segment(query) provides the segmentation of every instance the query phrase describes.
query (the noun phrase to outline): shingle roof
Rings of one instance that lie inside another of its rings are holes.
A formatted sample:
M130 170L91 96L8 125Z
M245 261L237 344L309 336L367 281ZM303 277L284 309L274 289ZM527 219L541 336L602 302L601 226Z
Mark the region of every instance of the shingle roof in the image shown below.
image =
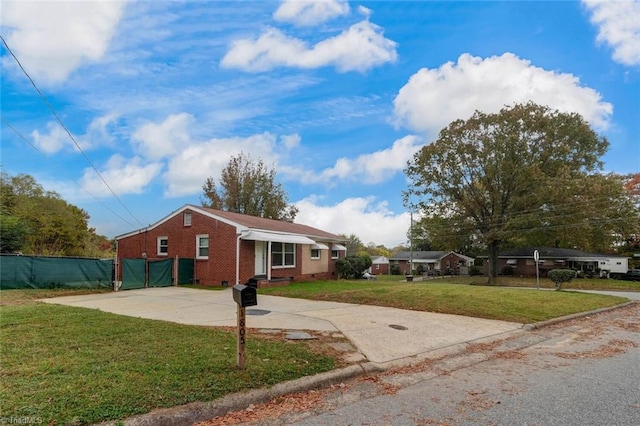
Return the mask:
M529 246L505 251L500 253L498 257L501 258L519 258L517 257L526 258L532 258L535 250L538 250L540 257L545 258L572 258L595 257L613 257L610 255L598 254L572 249L538 246Z
M411 258L414 260L437 260L443 257L449 253L448 251L413 251L412 253L409 251L402 251L397 253L389 258L391 260L408 260Z
M202 210L249 228L254 229L295 234L322 238L328 240L345 241L348 240L344 237L302 224L293 223L271 219L253 216L232 212L224 211L198 206L189 206L197 209Z

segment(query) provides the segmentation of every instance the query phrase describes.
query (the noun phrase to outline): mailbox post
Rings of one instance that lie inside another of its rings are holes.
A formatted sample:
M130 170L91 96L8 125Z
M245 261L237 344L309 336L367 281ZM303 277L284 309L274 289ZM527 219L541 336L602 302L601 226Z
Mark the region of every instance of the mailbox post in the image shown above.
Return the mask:
M240 284L237 284L232 287L233 296L234 300L237 304L237 367L244 370L246 363L246 355L245 351L246 341L246 306L257 306L257 292L255 288Z

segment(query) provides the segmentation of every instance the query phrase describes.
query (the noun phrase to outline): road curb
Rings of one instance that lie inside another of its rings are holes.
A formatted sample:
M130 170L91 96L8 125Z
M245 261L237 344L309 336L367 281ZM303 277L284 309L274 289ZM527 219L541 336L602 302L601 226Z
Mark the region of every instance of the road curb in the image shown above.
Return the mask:
M591 311L578 313L552 319L535 323L530 324L526 324L521 328L527 331L530 331L542 328L548 326L557 324L563 322L598 314L600 313L622 308L638 303L638 301L631 301L621 304L609 307L601 308Z
M194 423L208 420L218 416L223 416L230 412L246 409L252 404L258 404L266 402L276 397L292 393L317 389L337 384L362 375L383 371L373 363L367 362L362 364L356 364L342 368L277 384L272 387L231 394L216 400L207 402L196 402L180 406L163 409L158 409L148 413L128 418L122 421L115 421L99 423L104 426L114 426L123 424L129 426L173 426L190 425Z

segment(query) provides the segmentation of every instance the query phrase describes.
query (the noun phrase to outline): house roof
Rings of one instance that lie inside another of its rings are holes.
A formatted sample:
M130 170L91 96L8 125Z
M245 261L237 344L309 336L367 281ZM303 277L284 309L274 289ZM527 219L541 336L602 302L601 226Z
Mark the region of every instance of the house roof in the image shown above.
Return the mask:
M498 258L533 258L533 254L535 250L538 250L539 256L542 258L554 258L575 259L579 259L599 257L605 258L618 257L626 257L624 256L599 254L591 253L583 251L571 249L540 246L530 246L509 250L502 252L498 255Z
M124 238L144 231L153 229L170 219L188 210L219 220L232 226L236 227L238 233L245 231L266 231L283 234L291 234L305 236L317 240L332 242L343 242L348 240L344 237L302 224L293 223L225 211L187 204L148 227L114 237L118 239Z
M409 261L410 258L414 262L419 263L421 262L428 263L437 261L452 253L456 255L469 261L473 261L473 258L451 251L412 251L414 252L406 251L400 251L388 259L391 260L397 261L404 260Z
M387 264L389 263L389 259L387 257L383 256L371 256L372 264Z

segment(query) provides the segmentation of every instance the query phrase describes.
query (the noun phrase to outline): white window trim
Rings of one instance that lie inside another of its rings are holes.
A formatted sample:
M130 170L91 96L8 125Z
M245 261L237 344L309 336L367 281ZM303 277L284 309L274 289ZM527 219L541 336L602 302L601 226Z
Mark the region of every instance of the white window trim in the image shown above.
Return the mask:
M210 256L201 256L199 255L201 246L200 245L200 240L203 238L209 238L209 234L198 234L200 235L196 235L196 259L204 260L208 260ZM208 242L207 248L210 250L210 242Z
M193 216L191 212L184 212L183 215L183 226L188 227L190 227L192 224L192 218ZM187 217L189 218L188 223L187 222Z
M339 250L336 250L332 249L331 252L331 259L339 259ZM336 256L334 256L334 253L336 253Z
M320 249L311 249L311 254L310 258L313 260L319 260L321 258L321 254ZM313 253L315 251L317 252L317 256L314 256Z
M168 254L168 237L166 236L161 236L157 237L157 255L160 256L167 256ZM166 244L167 250L167 252L163 253L161 251L161 240L166 240L167 242L167 246Z
M296 262L297 244L295 243L281 243L283 248L282 257L283 255L283 262L286 258L286 251L284 251L284 247L288 244L292 244L293 246L293 264L291 265L273 265L273 246L274 242L272 242L271 245L271 265L272 269L286 269L295 268L296 266Z

